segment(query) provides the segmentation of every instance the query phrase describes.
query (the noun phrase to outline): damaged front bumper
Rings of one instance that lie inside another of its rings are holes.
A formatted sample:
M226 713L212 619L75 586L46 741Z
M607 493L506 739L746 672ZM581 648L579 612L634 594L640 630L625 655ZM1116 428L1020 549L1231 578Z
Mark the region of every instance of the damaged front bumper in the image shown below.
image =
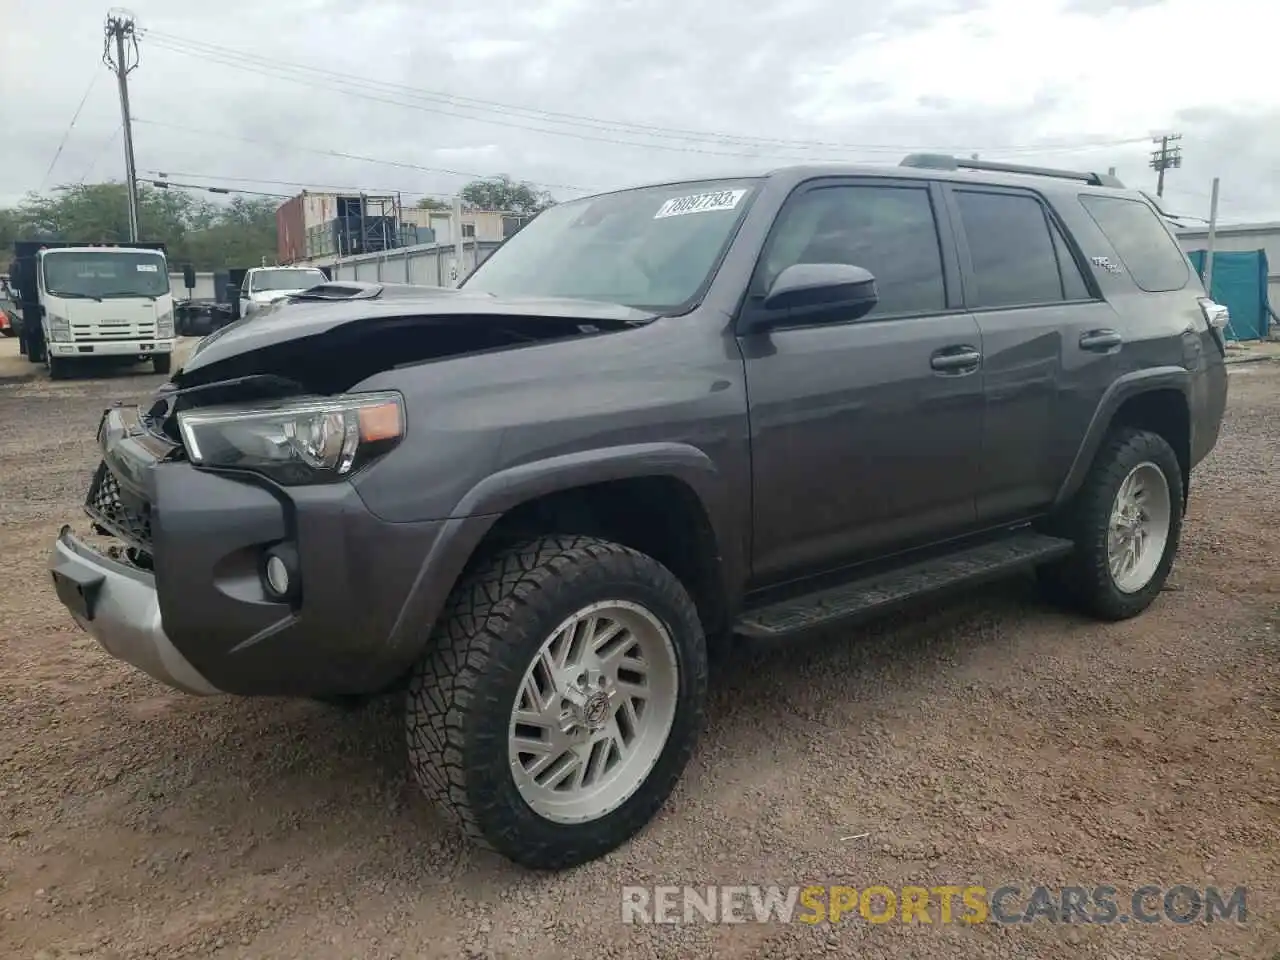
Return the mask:
M59 599L75 619L111 655L182 691L203 694L313 696L378 692L402 678L419 654L453 583L489 522L486 518L391 523L372 514L350 482L285 488L260 477L199 470L184 459L179 445L144 425L135 407L108 409L98 430L102 459L84 507L97 533L106 534L110 547L99 551L64 528L53 545L50 568ZM268 557L284 555L292 565L294 589L285 597L273 594L267 575Z
M139 669L163 683L192 694L209 695L221 692L204 678L182 655L165 634L153 575L130 564L119 561L96 551L72 534L70 526L64 526L54 545L50 566L56 593L78 624L92 636L107 653Z

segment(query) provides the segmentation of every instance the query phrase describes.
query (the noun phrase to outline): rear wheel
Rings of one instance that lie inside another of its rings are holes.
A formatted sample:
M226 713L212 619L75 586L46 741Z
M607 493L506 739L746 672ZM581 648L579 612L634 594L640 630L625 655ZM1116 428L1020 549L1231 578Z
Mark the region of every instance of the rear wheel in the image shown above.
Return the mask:
M410 765L420 786L468 835L516 862L536 869L563 869L596 859L630 839L656 815L681 775L701 727L705 708L707 664L704 637L692 602L678 579L654 559L608 541L576 536L542 538L501 553L457 588L426 655L410 681L407 716Z
M1169 443L1156 433L1124 427L1112 433L1099 452L1089 475L1062 523L1060 532L1076 541L1076 551L1063 562L1040 570L1040 579L1053 594L1101 620L1122 620L1144 612L1163 588L1175 558L1181 530L1184 486L1180 464Z

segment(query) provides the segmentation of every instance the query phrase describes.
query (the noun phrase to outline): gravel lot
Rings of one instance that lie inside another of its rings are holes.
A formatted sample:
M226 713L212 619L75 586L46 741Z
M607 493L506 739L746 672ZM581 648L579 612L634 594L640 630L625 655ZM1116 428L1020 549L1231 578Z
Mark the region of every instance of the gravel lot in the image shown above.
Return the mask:
M405 778L399 704L390 699L351 713L307 702L187 698L173 693L103 655L59 608L46 576L46 551L61 522L75 519L95 459L91 433L106 402L149 391L160 379L134 372L55 384L33 375L9 341L0 343L0 551L7 571L0 588L0 956L324 958L783 957L1280 957L1280 562L1280 363L1234 367L1229 421L1215 455L1197 472L1183 550L1168 591L1144 618L1104 627L1047 608L1024 583L1008 584L797 649L750 651L714 684L709 730L677 794L657 822L624 850L565 876L534 876L466 846L438 821ZM1249 886L1248 923L1067 926L872 925L854 916L837 925L778 924L631 926L620 923L621 886L629 884L971 884L1140 885Z

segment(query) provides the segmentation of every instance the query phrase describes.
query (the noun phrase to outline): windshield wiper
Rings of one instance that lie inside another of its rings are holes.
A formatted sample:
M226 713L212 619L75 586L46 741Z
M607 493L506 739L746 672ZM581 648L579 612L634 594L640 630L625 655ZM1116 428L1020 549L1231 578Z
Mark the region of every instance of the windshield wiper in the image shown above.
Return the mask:
M100 296L91 294L74 292L64 292L52 290L49 292L54 296L66 299L91 299L101 303L104 299Z

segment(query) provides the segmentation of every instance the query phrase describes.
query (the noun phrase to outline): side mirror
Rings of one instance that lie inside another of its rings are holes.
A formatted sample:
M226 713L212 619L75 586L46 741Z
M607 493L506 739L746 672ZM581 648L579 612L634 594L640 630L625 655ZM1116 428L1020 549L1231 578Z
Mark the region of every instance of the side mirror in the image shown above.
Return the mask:
M847 321L861 319L879 303L875 277L866 269L846 264L802 263L787 267L776 277L764 299L763 305L767 311L789 312L793 320L818 320Z
M189 264L185 264L182 269L184 285L188 290L193 290L196 285L196 274L193 265Z

